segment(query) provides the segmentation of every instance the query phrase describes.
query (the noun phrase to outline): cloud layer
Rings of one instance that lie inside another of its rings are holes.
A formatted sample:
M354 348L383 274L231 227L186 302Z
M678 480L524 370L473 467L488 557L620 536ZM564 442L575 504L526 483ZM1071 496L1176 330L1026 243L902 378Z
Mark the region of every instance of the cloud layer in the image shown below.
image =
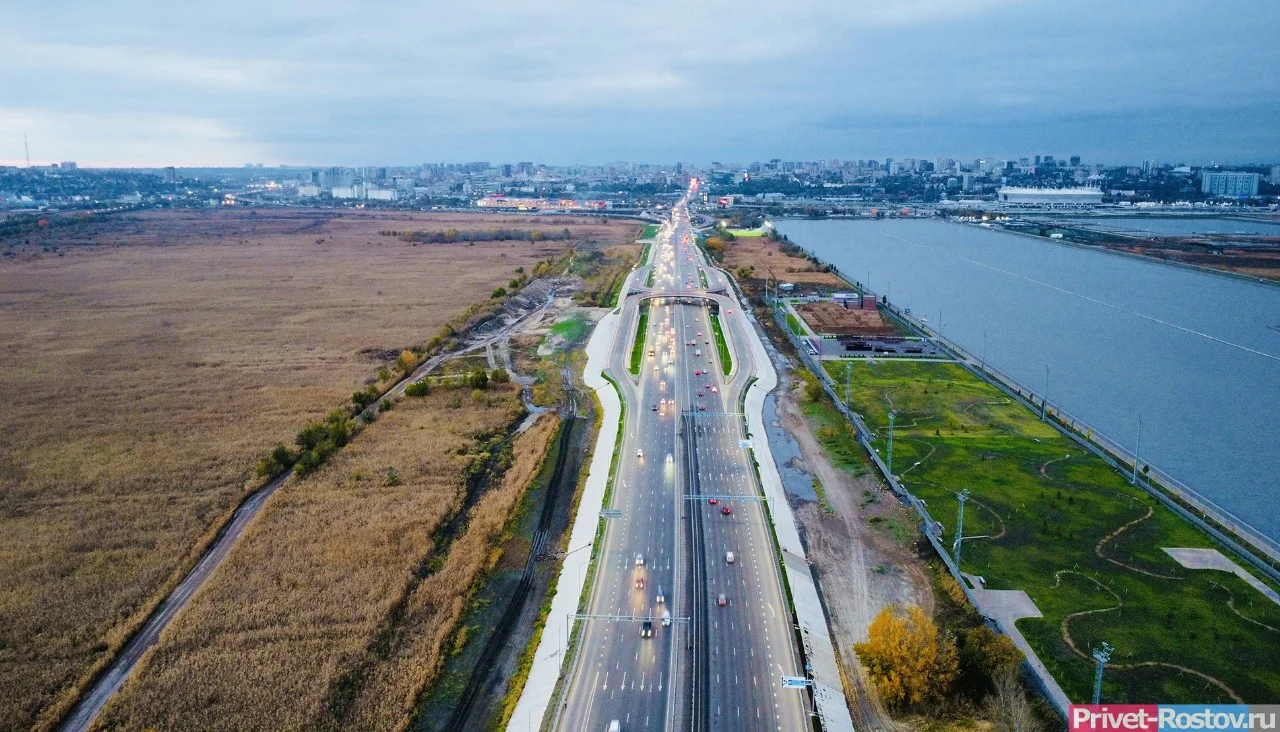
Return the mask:
M390 164L442 160L536 160L567 163L618 160L746 161L758 158L1081 155L1094 160L1240 161L1275 157L1280 148L1280 86L1274 71L1280 58L1280 5L1272 0L1242 0L1229 6L1185 0L1098 1L958 0L600 3L595 1L450 3L342 2L208 4L76 1L11 3L0 38L0 162L21 160L23 132L30 137L34 159L113 165L288 163Z

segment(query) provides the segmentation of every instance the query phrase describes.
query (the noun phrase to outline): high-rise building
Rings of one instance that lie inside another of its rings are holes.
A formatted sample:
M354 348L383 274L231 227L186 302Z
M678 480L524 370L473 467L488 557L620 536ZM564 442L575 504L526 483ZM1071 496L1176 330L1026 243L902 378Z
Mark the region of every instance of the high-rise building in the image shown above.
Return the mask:
M1261 176L1257 173L1235 172L1225 171L1219 172L1203 171L1202 176L1202 192L1210 195L1235 197L1257 195L1259 181Z
M1273 185L1280 185L1280 165L1272 165L1270 172L1270 183Z
M177 183L177 176L175 166L169 166L164 168L164 181L167 183Z
M72 161L63 161L59 167L63 170L77 170L77 163Z
M1034 162L1037 167L1041 165L1041 156L1037 155L1034 159Z
M1155 166L1154 161L1147 159L1149 160L1144 160L1141 167L1141 171L1143 175L1150 175Z
M1081 161L1081 156L1075 155L1070 157L1070 164L1072 167L1076 167L1080 165Z

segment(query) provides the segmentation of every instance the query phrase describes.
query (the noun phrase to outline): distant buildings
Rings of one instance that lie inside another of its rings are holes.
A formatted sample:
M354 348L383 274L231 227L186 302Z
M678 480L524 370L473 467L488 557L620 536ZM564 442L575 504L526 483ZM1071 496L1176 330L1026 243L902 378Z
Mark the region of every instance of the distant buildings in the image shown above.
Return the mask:
M1218 196L1233 197L1257 195L1261 175L1257 173L1231 172L1219 172L1203 171L1202 176L1202 193Z
M1067 208L1099 205L1102 201L1102 191L1096 188L1083 187L1071 188L1032 188L1007 186L999 189L997 199L1001 203L1017 206L1031 206L1057 208Z

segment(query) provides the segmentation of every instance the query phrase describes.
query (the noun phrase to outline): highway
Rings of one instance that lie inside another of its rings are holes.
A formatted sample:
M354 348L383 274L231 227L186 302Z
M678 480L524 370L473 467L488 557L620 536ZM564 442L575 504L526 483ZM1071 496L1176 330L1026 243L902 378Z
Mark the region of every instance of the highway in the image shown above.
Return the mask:
M604 537L597 550L595 581L588 590L587 617L578 621L579 647L554 719L556 730L606 730L615 719L620 729L797 730L809 728L805 694L780 687L780 675L804 676L771 533L753 470L739 406L755 365L745 341L749 327L724 273L708 265L695 245L684 201L662 226L647 263L633 276L622 306L621 324L606 373L620 388L625 414L615 482L609 506L621 516L604 519ZM643 308L649 309L639 374L631 374L632 340ZM730 374L724 374L711 324L719 315L733 359Z

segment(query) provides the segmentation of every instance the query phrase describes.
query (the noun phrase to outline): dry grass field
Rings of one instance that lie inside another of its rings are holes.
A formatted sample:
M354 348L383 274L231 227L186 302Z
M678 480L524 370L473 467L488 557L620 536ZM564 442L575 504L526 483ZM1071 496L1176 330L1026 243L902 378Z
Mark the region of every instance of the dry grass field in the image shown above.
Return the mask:
M828 272L818 271L813 263L802 257L787 254L776 241L762 237L738 237L724 243L724 267L738 276L740 284L752 292L760 290L766 277L783 282L791 282L802 288L806 286L843 289L848 287L838 276ZM743 276L744 269L750 273Z
M74 698L78 683L105 661L187 566L252 482L255 463L277 442L290 443L298 428L339 406L400 349L425 342L445 323L537 261L562 254L573 241L418 244L378 235L379 230L534 226L526 219L510 224L511 217L360 212L219 210L204 212L157 212L63 230L0 262L0 392L6 396L0 429L0 729L23 729L45 722ZM639 228L629 222L575 224L556 219L581 239L622 242ZM61 255L41 255L36 245L56 244Z
M503 480L479 499L453 543L439 547L440 531L465 504L468 468L493 458L509 426L522 413L516 385L494 385L477 397L468 389L437 388L427 397L404 398L313 475L283 486L221 568L167 632L138 673L106 710L98 727L126 729L391 729L407 719L417 694L438 667L441 651L478 575L493 560L489 550L555 434L556 419L544 418L515 441ZM387 480L393 467L399 480Z

